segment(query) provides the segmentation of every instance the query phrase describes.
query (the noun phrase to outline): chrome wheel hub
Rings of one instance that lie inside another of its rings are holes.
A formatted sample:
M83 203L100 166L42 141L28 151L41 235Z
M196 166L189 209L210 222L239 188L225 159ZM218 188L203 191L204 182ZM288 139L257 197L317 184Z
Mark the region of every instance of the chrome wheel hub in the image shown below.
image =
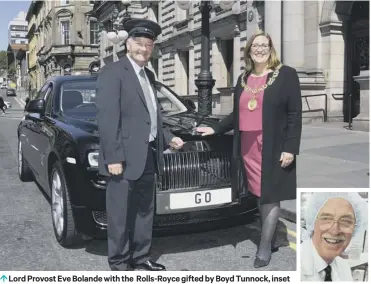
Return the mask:
M54 171L52 178L52 216L54 225L58 235L61 236L64 228L63 199L62 190L61 180L59 175L57 171Z

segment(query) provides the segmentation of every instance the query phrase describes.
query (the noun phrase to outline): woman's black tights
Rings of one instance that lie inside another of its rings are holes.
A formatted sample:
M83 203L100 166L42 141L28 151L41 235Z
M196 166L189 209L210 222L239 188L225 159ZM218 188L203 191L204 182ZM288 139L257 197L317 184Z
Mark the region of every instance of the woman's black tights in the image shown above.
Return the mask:
M271 256L271 250L273 237L276 230L280 212L280 202L276 202L267 204L260 205L260 200L259 202L259 206L261 225L261 237L259 246L258 251L256 256L262 260L269 261Z

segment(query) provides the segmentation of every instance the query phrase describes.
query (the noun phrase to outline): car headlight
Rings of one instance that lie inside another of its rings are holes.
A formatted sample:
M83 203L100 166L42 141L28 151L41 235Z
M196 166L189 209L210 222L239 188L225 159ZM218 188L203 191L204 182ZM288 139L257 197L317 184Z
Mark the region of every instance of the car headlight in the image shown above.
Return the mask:
M98 167L99 155L99 153L97 152L92 152L88 154L88 161L90 166L94 167Z

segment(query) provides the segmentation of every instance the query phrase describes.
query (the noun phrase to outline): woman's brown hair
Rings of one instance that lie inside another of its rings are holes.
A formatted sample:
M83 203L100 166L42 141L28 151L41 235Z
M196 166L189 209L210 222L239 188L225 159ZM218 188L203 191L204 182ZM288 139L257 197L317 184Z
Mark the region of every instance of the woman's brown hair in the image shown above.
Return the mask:
M270 55L268 61L268 69L273 69L271 70L277 69L275 68L281 64L281 63L277 56L276 50L275 49L271 38L269 34L264 32L265 31L258 31L258 32L251 36L248 41L245 47L244 51L245 71L248 72L252 71L252 70L254 66L253 60L251 59L250 52L252 44L256 37L261 36L265 36L269 41Z

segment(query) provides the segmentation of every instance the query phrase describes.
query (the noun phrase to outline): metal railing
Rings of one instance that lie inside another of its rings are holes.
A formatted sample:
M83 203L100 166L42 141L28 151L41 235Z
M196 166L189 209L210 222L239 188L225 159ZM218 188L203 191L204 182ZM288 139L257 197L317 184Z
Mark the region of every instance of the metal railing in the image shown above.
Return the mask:
M305 98L306 104L308 108L308 110L304 110L301 112L305 113L312 112L316 112L320 111L323 112L324 120L324 122L327 122L328 120L328 101L327 94L313 94L309 95L304 95L301 97ZM325 108L322 108L310 109L309 103L307 98L310 97L318 97L320 96L324 96L325 98Z
M350 93L348 97L348 126L349 130L352 130L352 93ZM336 94L332 94L333 99L335 100L339 100L344 101L344 94L342 93L338 93Z

